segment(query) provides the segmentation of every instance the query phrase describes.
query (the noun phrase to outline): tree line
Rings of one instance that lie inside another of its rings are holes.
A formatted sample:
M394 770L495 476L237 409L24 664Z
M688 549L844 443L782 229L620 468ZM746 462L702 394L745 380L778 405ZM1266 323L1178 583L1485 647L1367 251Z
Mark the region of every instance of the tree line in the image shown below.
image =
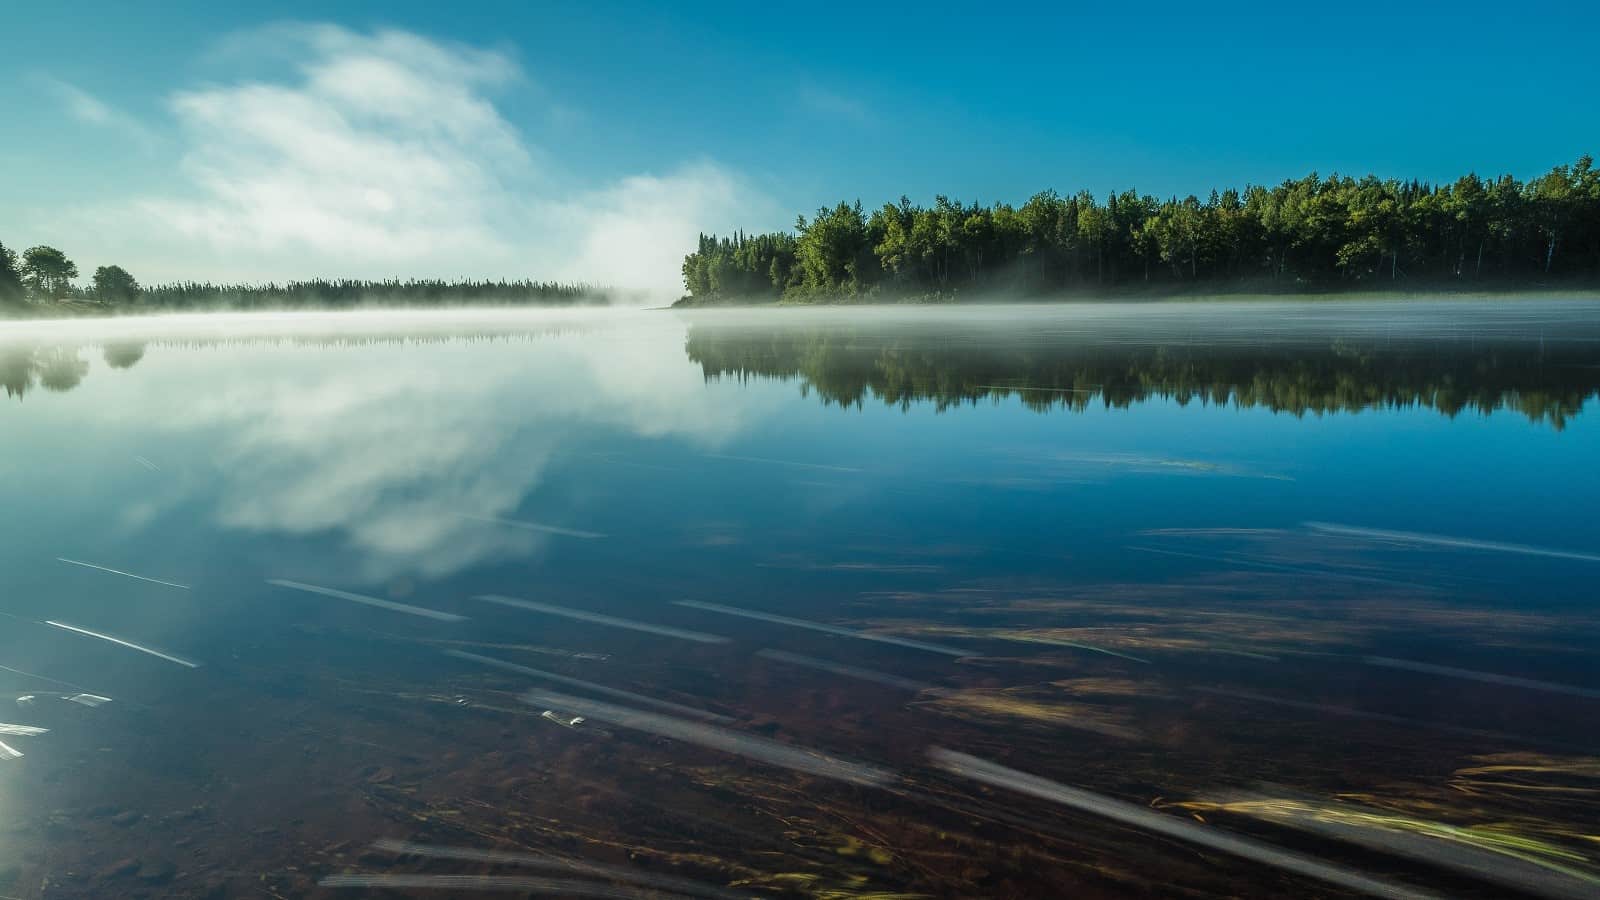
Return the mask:
M1478 289L1600 285L1600 172L1589 155L1525 182L1506 174L1489 180L1470 173L1448 184L1313 174L1272 187L1254 185L1165 200L1130 190L1099 198L1087 191L1065 196L1048 190L1020 205L966 203L939 196L930 208L904 198L867 212L858 201L819 209L813 218L799 217L793 231L725 236L703 234L681 267L689 305L724 302L952 299L990 294L1026 297L1117 292L1294 291Z
M78 266L60 249L40 245L18 253L0 244L0 315L44 314L64 310L82 312L141 312L235 310L346 309L362 306L539 305L603 304L612 301L608 290L587 285L523 280L458 280L415 279L401 280L318 279L262 284L218 284L189 281L145 286L119 265L98 266L87 285L77 286Z

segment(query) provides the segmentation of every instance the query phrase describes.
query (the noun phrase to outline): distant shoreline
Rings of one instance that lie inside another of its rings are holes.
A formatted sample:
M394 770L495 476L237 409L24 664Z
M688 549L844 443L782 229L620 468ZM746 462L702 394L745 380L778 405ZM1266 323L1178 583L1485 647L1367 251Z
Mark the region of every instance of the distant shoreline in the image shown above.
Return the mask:
M1600 300L1600 288L1589 286L1567 288L1548 286L1520 288L1397 291L1387 290L1352 290L1289 292L1265 292L1259 291L1155 293L1113 291L1095 295L1074 293L1051 296L987 296L979 298L931 297L894 298L881 296L766 300L759 299L701 300L685 296L664 309L758 309L822 307L917 307L1023 305L1042 306L1065 305L1249 302L1319 303L1349 301L1415 302L1451 300L1457 301Z
M475 311L528 311L624 308L609 300L594 299L574 302L406 304L365 303L350 305L304 305L286 306L185 308L177 307L132 307L101 304L94 301L72 300L32 304L28 308L0 307L0 322L66 322L90 320L131 320L178 316L273 315L359 313L394 313L445 314Z
M182 281L143 286L127 270L115 265L96 268L90 285L74 285L79 273L76 263L57 248L39 245L18 254L0 244L0 318L82 317L195 312L330 310L394 307L426 309L479 306L534 307L605 306L630 295L626 292L591 284L517 279L480 280L319 278L263 283L222 283Z

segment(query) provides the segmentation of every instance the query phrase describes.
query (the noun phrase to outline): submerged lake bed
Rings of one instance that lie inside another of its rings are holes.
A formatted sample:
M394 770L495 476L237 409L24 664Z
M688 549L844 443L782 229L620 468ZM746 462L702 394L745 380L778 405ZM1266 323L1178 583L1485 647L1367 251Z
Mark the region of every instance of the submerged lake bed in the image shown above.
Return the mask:
M1600 301L1500 300L645 311L598 310L182 317L22 324L0 331L0 510L0 811L0 894L23 897L384 895L487 890L554 896L1506 896L1584 897L1600 889L1600 679L1594 587L1600 559Z

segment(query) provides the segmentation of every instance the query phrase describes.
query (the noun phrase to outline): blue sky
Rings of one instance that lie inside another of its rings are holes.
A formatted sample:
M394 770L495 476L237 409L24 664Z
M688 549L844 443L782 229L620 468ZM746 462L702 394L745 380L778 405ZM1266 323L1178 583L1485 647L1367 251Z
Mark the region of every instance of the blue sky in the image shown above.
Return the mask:
M0 240L11 246L56 242L88 267L116 260L146 278L280 278L310 275L523 275L583 278L671 290L685 237L703 229L782 227L819 204L858 197L870 205L901 195L1019 202L1038 189L1136 189L1164 196L1335 170L1438 180L1470 170L1528 176L1600 147L1598 17L1582 4L1342 4L1306 14L1277 4L1048 6L613 4L278 3L244 10L222 3L40 4L0 31ZM617 263L606 247L629 246L631 263Z

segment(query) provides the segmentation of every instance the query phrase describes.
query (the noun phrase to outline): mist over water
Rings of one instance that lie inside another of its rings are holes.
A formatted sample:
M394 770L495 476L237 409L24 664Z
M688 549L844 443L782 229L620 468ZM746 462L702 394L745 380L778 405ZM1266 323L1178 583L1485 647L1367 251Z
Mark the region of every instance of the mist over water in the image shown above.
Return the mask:
M789 896L1118 896L1177 884L1204 896L1276 896L1289 889L1415 896L1588 896L1600 877L1591 794L1597 765L1594 579L1600 572L1600 303L1526 300L694 310L579 309L185 316L19 323L1 331L0 554L0 811L0 895L249 897L263 885L286 897L375 888Z

